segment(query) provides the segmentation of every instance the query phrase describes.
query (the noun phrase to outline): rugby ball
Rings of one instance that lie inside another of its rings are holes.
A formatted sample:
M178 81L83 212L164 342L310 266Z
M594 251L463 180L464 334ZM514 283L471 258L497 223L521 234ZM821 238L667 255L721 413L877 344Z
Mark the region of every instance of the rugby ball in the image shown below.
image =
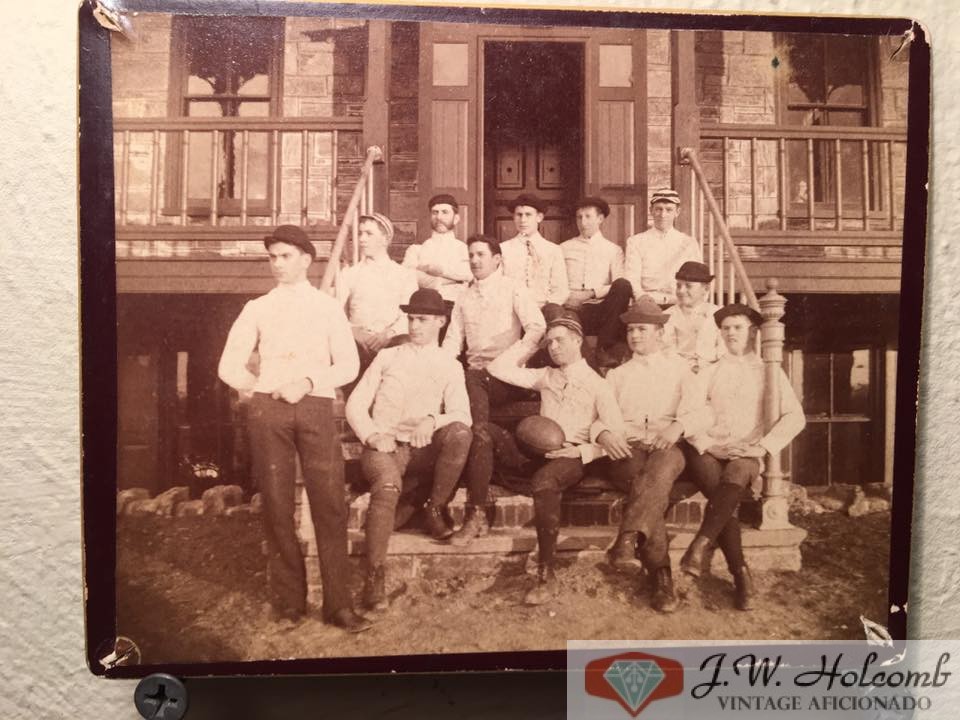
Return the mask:
M564 432L558 423L551 419L540 415L535 415L524 418L518 425L516 432L517 441L521 451L528 456L541 458L545 453L562 448L565 439Z

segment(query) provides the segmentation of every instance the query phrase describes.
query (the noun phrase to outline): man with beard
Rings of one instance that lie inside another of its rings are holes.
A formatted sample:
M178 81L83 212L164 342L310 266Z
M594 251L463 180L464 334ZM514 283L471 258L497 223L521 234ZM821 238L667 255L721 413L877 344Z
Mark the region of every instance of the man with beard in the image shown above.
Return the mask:
M460 220L458 203L452 195L443 194L432 197L428 204L432 233L423 243L408 246L402 265L416 271L419 287L437 290L446 301L455 302L466 285L472 278L470 270L467 246L455 236L454 231Z

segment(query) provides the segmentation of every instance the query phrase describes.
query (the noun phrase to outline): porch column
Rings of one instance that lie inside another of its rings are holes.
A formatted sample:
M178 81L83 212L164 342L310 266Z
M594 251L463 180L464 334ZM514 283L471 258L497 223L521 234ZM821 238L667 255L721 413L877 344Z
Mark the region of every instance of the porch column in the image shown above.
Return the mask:
M781 320L785 313L786 299L777 292L778 282L772 278L767 281L768 291L758 301L764 321L760 329L761 345L761 355L765 370L764 385L764 419L765 431L769 431L779 418L781 405L779 378L782 365L785 327ZM781 453L767 455L765 459L765 470L763 474L760 530L791 528L788 517L790 482L785 480L781 464Z
M696 80L695 33L691 31L670 31L670 42L672 102L672 142L671 147L672 167L672 187L680 193L682 211L676 222L677 228L690 234L692 225L691 211L692 207L691 189L689 180L690 174L684 174L680 165L680 149L687 147L699 150L700 120L696 97ZM685 176L689 181L684 182Z
M373 206L375 211L389 214L388 200L389 194L388 182L389 174L389 99L390 77L390 39L391 23L383 20L368 20L368 54L366 68L366 96L363 113L363 147L379 146L383 151L383 160L373 166Z

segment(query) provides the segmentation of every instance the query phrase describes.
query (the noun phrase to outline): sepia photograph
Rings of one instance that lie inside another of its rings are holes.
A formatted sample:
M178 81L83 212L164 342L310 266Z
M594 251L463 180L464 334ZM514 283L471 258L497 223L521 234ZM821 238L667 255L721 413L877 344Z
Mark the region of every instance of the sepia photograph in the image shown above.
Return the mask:
M922 276L905 279L904 248L923 266L924 227L909 227L908 155L926 151L926 127L910 127L912 34L908 21L822 23L811 17L659 16L620 12L480 11L318 4L275 15L131 13L109 35L112 198L115 305L116 426L85 423L85 433L112 433L116 467L113 541L115 630L136 662L151 665L563 651L568 640L861 640L867 623L887 626L906 597L906 566L892 574L891 547L909 547L917 357L900 346L918 343Z

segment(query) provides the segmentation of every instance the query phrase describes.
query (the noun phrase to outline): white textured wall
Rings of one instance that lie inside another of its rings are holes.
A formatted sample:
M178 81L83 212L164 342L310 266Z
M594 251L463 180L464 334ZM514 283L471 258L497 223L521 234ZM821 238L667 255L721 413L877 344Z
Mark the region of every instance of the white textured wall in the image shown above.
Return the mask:
M75 162L76 1L26 3L15 13L11 2L4 2L0 88L0 203L2 275L0 281L0 425L3 429L0 485L0 718L137 718L131 700L134 683L96 681L84 668L80 551ZM956 591L960 577L960 480L956 449L960 444L957 412L960 393L960 328L955 298L960 269L954 215L960 184L956 138L960 136L959 84L949 76L960 64L960 35L946 31L957 22L955 4L941 0L818 0L752 0L717 2L702 0L658 0L661 8L730 9L776 12L866 13L912 15L933 31L934 113L933 217L929 232L919 454L910 611L912 634L919 637L960 637L960 604Z

